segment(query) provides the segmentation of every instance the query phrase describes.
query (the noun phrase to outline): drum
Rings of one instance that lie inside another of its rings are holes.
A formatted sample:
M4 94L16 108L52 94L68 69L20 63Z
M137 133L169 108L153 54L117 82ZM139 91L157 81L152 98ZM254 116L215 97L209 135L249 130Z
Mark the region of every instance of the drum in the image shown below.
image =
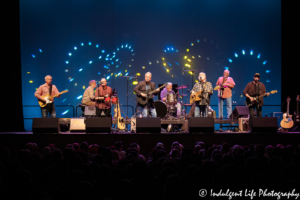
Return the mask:
M117 104L118 102L118 98L115 96L114 96L111 98L112 104Z
M109 104L111 100L111 97L105 97L105 99L104 99L106 104Z
M175 94L173 93L171 93L167 95L166 98L166 104L169 105L173 105L177 104L177 100Z
M156 111L157 113L157 117L164 118L167 114L167 107L164 102L158 100L154 102Z

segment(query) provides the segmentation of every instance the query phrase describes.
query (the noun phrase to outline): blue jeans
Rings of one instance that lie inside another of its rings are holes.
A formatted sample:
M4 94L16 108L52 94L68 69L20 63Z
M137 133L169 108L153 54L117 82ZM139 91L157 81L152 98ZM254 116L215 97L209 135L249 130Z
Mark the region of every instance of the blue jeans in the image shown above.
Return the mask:
M142 113L143 117L147 118L146 117L148 116L148 112L147 105L143 106L141 106L142 110ZM157 117L156 109L151 106L149 106L149 109L152 117Z
M49 115L53 118L57 117L56 116L55 107L53 103L49 104L48 103L45 107L41 108L42 116L43 118L47 118L49 112Z
M226 101L227 113L227 118L230 118L230 116L232 112L232 97L227 97L229 98L218 98L218 104L219 118L221 118L222 117L223 119L223 109L224 101Z
M199 116L203 117L207 117L208 109L208 105L196 105L194 113L194 117L201 117Z

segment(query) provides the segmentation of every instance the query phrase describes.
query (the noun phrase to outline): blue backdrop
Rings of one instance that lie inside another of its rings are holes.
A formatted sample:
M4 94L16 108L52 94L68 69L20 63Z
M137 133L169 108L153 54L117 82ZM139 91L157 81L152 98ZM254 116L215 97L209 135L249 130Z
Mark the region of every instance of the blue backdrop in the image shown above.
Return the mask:
M49 74L53 77L53 82L60 91L68 89L68 93L55 100L55 105L71 105L75 107L81 102L81 97L90 80L94 79L98 81L103 77L108 79L108 85L117 89L121 104L126 105L127 79L120 76L133 75L138 75L137 81L144 80L144 74L149 71L153 74L152 79L156 84L170 82L180 85L190 85L184 92L192 88L192 76L189 72L182 73L182 69L200 70L206 73L208 81L212 82L213 86L226 68L230 69L230 76L234 79L236 86L233 90L233 100L238 105L243 105L246 98L241 96L244 88L248 82L252 81L254 73L261 73L261 81L266 85L267 91L274 90L279 92L264 100L266 105L280 105L281 99L281 0L255 0L249 1L227 0L197 0L192 1L174 0L151 0L147 1L131 0L80 0L48 1L34 0L28 1L20 0L20 25L23 105L38 105L34 92L44 81L44 77ZM24 118L41 117L40 108L24 107ZM73 109L70 107L57 107L57 117L73 117ZM133 92L135 78L129 82L129 105L135 106L135 96ZM280 107L264 107L263 113L280 111ZM211 99L211 105L217 105L216 91ZM31 121L25 119L25 129L31 129ZM198 73L194 75L194 81L197 81ZM188 95L183 100L188 102ZM127 113L125 107L122 112ZM128 116L132 116L131 109Z

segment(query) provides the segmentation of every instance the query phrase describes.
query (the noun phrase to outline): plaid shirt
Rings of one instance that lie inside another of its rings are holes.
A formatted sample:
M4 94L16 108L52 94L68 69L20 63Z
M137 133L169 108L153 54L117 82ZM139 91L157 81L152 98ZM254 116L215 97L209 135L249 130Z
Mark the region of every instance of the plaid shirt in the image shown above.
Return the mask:
M191 89L191 93L193 90L196 94L197 93L202 90L203 90L203 88L205 84L206 83L205 89L203 93L201 94L203 94L203 98L198 102L195 103L198 105L209 105L210 103L210 95L207 93L209 92L213 93L213 88L211 83L210 82L197 82L194 86L192 90Z

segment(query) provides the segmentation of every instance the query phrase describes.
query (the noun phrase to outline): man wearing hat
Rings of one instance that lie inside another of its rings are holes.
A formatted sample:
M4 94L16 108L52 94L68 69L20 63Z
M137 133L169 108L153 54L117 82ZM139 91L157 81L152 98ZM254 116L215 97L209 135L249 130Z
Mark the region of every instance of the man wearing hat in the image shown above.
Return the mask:
M249 106L250 122L250 126L252 126L252 120L254 116L254 109L256 109L257 115L257 117L262 117L262 111L263 101L263 97L260 97L257 103L254 103L254 97L264 95L266 92L266 88L264 84L260 82L259 83L260 75L259 73L255 73L253 79L254 79L252 82L248 83L244 90L243 94L250 100L252 105ZM271 95L269 94L271 93L267 93L267 96Z

